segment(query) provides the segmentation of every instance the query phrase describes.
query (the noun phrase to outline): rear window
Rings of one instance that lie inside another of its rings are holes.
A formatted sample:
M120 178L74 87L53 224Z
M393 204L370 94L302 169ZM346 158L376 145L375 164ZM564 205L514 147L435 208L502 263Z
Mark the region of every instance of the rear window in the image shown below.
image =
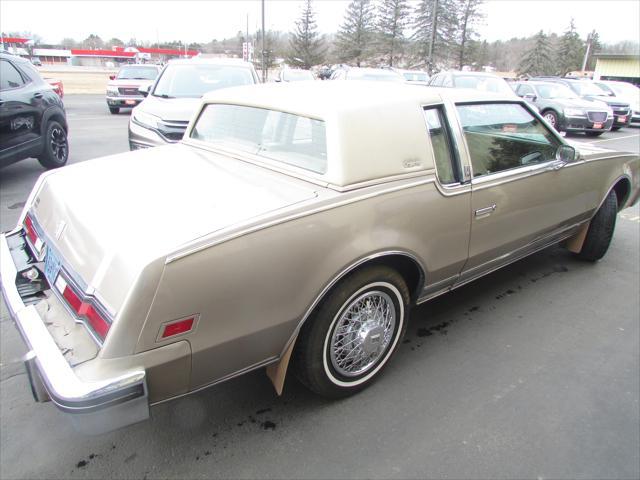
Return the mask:
M326 138L325 123L320 120L278 111L245 106L217 104L210 104L202 111L189 137L215 145L241 150L255 155L320 174L326 173L327 167Z

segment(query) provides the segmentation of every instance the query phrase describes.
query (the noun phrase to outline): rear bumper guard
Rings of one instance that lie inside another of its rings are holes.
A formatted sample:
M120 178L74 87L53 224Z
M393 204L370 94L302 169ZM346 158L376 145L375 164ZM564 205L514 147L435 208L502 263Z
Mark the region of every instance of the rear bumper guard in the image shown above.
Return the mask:
M23 359L35 401L42 402L51 400L60 410L66 413L77 430L84 433L97 434L114 430L147 419L149 415L148 392L146 382L146 375L143 369L124 372L118 376L89 383L79 378L68 363L52 337L34 306L24 304L16 286L17 271L6 236L19 235L18 231L0 235L0 277L2 281L2 293L10 314L29 350Z

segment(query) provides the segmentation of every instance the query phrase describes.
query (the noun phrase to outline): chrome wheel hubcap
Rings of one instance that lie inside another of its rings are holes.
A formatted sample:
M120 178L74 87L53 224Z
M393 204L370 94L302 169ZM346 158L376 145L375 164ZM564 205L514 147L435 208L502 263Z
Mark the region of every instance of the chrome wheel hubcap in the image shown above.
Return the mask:
M62 161L66 158L67 152L67 148L66 135L64 131L60 128L52 128L50 139L50 145L51 151L53 155L57 160Z
M336 323L328 350L333 368L341 375L351 377L359 375L373 367L385 352L391 343L396 323L396 316L394 304L391 298L387 293L380 291L370 291L353 300L343 311Z

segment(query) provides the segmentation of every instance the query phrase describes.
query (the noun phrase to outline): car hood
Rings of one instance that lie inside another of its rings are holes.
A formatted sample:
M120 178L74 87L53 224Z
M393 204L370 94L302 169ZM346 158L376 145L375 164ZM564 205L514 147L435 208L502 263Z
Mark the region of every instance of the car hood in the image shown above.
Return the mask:
M115 79L113 80L109 80L108 87L145 87L153 84L155 80L131 79Z
M588 100L599 101L603 102L610 106L613 105L623 105L628 106L628 102L621 101L621 100L614 97L606 96L597 96L593 95L593 96L589 95L591 96L584 96L583 98Z
M136 108L140 111L156 116L166 121L189 121L194 113L201 104L201 98L173 98L167 99L150 95Z
M96 289L112 310L117 311L130 288L145 267L157 259L161 260L182 245L196 239L287 207L316 197L317 186L239 160L181 144L176 144L106 157L69 166L47 175L30 209L41 228L70 268L83 282Z
M564 108L575 108L590 109L607 110L606 105L597 101L580 98L572 99L574 98L556 98L548 100L552 102L556 102Z

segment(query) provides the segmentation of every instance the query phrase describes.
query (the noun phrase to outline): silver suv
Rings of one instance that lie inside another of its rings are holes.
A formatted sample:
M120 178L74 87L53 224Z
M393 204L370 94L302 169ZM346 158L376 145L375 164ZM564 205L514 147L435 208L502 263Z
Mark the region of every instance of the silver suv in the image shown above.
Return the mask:
M222 88L260 83L259 78L252 64L238 59L206 58L194 58L170 61L161 73L153 86L148 89L146 99L132 111L129 126L129 144L131 150L173 143L181 140L192 115L200 103L200 99L205 93Z
M107 86L106 99L110 113L115 114L119 113L120 108L130 108L134 107L143 101L145 96L139 90L147 88L154 82L160 72L161 66L150 64L130 64L122 66L116 75L111 75Z

